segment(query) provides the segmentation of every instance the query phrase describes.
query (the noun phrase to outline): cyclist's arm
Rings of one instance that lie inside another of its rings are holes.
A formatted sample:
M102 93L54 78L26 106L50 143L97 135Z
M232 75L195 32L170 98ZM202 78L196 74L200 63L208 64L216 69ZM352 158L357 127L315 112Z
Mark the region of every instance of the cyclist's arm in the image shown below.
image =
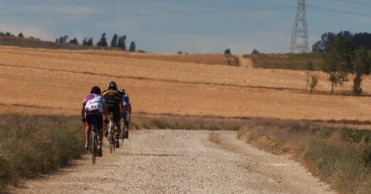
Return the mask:
M82 104L81 115L84 120L85 116L85 103Z
M124 101L120 100L120 111L122 115L124 113L124 109L123 102Z
M107 104L105 103L103 103L103 120L108 120L108 115Z
M132 110L132 106L131 105L129 96L127 96L128 98L128 105L129 105L128 107L128 111L131 115Z
M103 120L108 120L108 112L107 105L104 101L103 103Z
M120 94L119 101L120 110L121 116L124 112L124 107L123 102L123 98Z

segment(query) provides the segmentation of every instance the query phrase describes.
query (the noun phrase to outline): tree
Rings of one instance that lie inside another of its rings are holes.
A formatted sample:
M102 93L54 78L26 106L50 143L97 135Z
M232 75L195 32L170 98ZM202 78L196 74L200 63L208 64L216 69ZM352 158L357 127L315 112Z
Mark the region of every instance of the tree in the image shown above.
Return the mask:
M129 50L131 52L135 52L136 50L136 46L134 41L132 41L130 45Z
M353 93L356 95L360 95L362 94L362 90L361 85L363 75L369 75L370 73L370 60L368 54L367 48L366 47L362 47L356 51L354 55L355 57L353 64L353 72L354 76L353 83L354 83L353 88Z
M107 38L106 40L105 33L103 33L101 37L100 41L98 41L97 46L100 47L108 47Z
M18 35L19 38L24 38L23 33L21 31Z
M341 38L337 38L334 43L330 46L328 51L323 55L323 71L329 75L329 80L332 84L331 91L333 94L334 90L334 86L341 85L343 85L344 82L349 81L347 77L350 72L351 74L352 70L353 48L350 42L350 41Z
M73 44L78 45L78 41L77 38L75 38L71 40L70 39L69 44Z
M57 38L56 42L61 43L66 43L68 38L68 35L63 35L65 36L61 36L58 41L58 39Z
M92 38L85 37L83 41L83 44L81 45L86 46L93 46L93 38L91 37Z
M124 50L127 50L126 45L126 41L125 43L126 39L126 35L119 37L118 42L118 47Z
M116 34L114 34L112 39L111 42L111 47L118 47L118 35Z
M310 86L310 92L312 93L315 89L318 83L318 78L316 76L312 76L311 82L309 86Z
M362 46L366 46L369 51L371 48L371 34L365 32L352 34L351 32L347 31L342 31L336 34L331 32L325 33L321 36L321 40L316 42L312 47L312 51L315 52L324 52L328 50L330 45L334 43L337 38L347 39L347 40L351 41L351 42L355 49L358 49L362 47Z
M312 51L315 52L323 52L328 50L331 44L335 41L336 35L334 33L330 32L329 32L327 33L326 33L321 36L321 40L315 43L312 47Z
M232 54L230 49L226 49L224 52L224 55L228 56Z

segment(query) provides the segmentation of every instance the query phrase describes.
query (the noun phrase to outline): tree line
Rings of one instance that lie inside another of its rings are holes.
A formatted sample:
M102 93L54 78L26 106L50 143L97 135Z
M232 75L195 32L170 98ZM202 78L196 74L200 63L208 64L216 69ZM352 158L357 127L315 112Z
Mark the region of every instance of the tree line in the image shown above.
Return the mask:
M371 50L371 34L366 32L360 33L356 33L354 34L349 31L341 31L338 33L329 32L322 34L321 39L314 44L313 43L312 50L314 52L322 52L322 53L329 49L329 47L333 44L334 44L336 39L344 39L348 40L352 44L355 49L359 49L363 46L367 48L369 50Z
M329 32L322 35L321 40L314 44L312 50L314 52L319 52L323 53L322 58L323 63L322 66L322 70L327 74L332 86L331 89L332 94L334 91L334 86L341 85L350 80L348 78L349 73L353 75L353 91L354 95L362 95L362 84L363 76L371 74L371 59L368 52L371 48L371 34L365 33L359 33L353 34L348 31L342 31L337 34Z
M137 51L136 45L134 41L131 41L129 48L127 48L126 43L126 35L121 36L116 34L114 34L111 40L110 45L107 40L106 33L103 33L100 39L96 44L97 47L106 47L117 48L133 52ZM74 38L68 41L68 35L65 35L60 37L55 40L56 43L66 43L79 45L77 38ZM94 42L92 37L85 37L82 42L81 46L94 46Z

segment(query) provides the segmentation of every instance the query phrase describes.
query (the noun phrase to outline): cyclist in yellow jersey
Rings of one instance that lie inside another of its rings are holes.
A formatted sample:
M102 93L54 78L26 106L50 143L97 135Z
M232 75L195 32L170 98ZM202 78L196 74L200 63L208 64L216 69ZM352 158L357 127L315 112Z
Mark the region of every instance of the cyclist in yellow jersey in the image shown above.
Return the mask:
M102 94L104 98L107 105L108 113L113 115L113 120L115 124L115 134L116 138L115 147L118 148L119 146L119 140L118 142L120 131L121 131L120 126L120 120L124 110L121 93L117 90L117 86L116 82L112 81L108 84L108 89L104 91L103 92ZM104 122L105 126L105 131L107 128L107 121Z

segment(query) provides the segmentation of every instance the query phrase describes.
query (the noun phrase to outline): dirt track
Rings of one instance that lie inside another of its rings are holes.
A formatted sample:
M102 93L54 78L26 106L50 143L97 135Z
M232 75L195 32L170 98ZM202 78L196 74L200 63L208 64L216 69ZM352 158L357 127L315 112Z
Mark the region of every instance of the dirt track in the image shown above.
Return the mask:
M64 169L57 173L41 179L28 181L22 189L16 190L17 193L136 193L331 193L325 185L314 178L297 163L280 156L268 154L253 148L236 139L236 133L224 131L217 132L205 131L163 130L139 131L131 132L131 138L124 143L124 147L117 149L114 154L110 154L106 145L104 156L98 159L96 165L92 166L89 156L85 155L83 160L76 161L76 165ZM210 137L216 137L218 144L210 141Z

